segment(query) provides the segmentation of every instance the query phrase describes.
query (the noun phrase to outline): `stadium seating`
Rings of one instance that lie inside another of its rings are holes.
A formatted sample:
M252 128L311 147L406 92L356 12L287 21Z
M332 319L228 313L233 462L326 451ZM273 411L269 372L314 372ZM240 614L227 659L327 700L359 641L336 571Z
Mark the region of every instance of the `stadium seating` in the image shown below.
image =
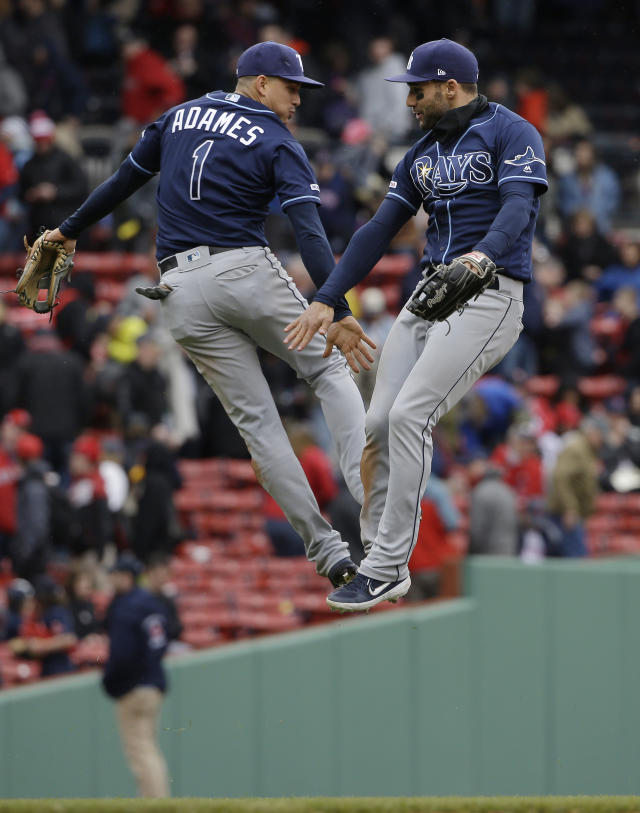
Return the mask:
M590 555L603 556L621 554L640 554L640 493L604 493L598 496L595 514L586 521L587 543Z

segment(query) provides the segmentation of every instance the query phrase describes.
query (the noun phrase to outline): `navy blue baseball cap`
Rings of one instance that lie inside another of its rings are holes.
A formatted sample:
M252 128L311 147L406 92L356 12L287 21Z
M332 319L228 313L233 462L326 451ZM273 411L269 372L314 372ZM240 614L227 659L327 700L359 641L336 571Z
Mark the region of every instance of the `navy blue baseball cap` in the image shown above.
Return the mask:
M403 74L386 78L386 81L409 83L437 80L442 81L453 79L461 83L476 83L478 79L478 64L475 56L470 50L456 42L444 38L425 43L415 48L410 57L407 66L407 72Z
M305 76L301 56L296 50L288 46L271 41L255 44L247 49L239 56L237 66L237 76L256 76L261 75L278 77L299 83L304 86L310 86L321 87L323 84Z
M110 568L110 572L127 572L131 574L136 578L143 572L143 566L139 559L132 553L128 551L123 551L118 557L114 565Z

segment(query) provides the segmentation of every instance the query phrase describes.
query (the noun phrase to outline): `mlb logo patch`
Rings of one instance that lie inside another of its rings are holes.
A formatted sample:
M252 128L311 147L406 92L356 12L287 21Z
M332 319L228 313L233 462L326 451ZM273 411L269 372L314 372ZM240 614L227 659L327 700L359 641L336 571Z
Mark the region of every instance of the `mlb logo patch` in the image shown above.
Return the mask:
M389 188L395 189L396 187L397 189L397 182L392 180L389 184Z
M188 254L186 259L188 263L190 263L200 259L200 252L197 250L194 251Z
M314 183L310 184L310 185L311 190L317 191L321 190L318 184Z
M240 98L240 95L236 93L230 93L225 96L225 100L233 102L238 102Z

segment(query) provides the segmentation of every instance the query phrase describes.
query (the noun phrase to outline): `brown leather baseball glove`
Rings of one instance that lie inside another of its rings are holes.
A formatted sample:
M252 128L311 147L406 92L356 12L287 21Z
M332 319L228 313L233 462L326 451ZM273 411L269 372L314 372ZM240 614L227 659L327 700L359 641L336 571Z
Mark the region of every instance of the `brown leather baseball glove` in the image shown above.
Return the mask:
M21 304L39 313L46 313L52 311L56 304L56 299L59 288L63 280L69 277L73 264L73 252L67 252L61 243L46 240L47 233L46 229L34 242L33 246L29 245L26 236L24 240L27 256L24 268L18 270L19 278L15 291ZM41 290L47 290L46 298L40 300L38 297Z

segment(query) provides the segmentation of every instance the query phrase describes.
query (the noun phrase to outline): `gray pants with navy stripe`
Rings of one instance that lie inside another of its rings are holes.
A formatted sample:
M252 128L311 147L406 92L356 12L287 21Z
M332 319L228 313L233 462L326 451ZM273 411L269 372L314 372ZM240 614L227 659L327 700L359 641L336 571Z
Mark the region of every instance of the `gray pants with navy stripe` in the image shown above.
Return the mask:
M348 545L323 517L300 464L291 447L257 356L258 345L288 363L311 387L318 398L332 436L346 483L355 499L362 504L363 490L360 478L360 464L364 441L364 404L343 356L335 349L328 359L323 358L324 339L318 336L301 352L290 352L283 341L285 325L293 321L308 304L271 250L261 247L239 248L210 256L206 246L177 254L178 267L165 273L161 280L174 290L162 303L164 319L175 340L183 347L219 399L245 441L261 484L274 498L305 543L307 555L321 575L326 575L331 566L349 555Z
M361 517L362 540L367 553L358 570L366 576L387 582L405 579L409 574L408 563L416 542L420 521L420 503L431 469L433 427L469 390L476 381L503 358L516 341L522 328L522 283L500 275L500 290L488 290L466 307L462 314L456 313L446 322L431 323L414 316L405 309L401 311L383 347L374 391L366 419L366 443L362 463L362 478L365 496Z

